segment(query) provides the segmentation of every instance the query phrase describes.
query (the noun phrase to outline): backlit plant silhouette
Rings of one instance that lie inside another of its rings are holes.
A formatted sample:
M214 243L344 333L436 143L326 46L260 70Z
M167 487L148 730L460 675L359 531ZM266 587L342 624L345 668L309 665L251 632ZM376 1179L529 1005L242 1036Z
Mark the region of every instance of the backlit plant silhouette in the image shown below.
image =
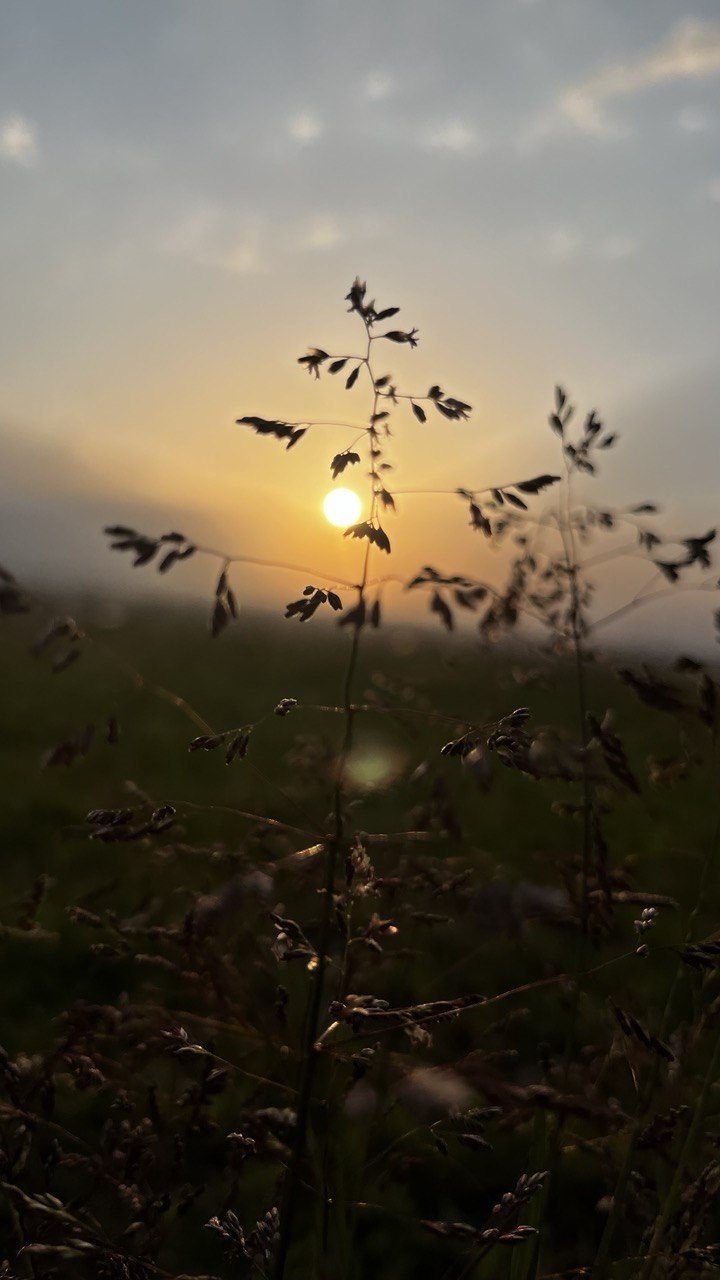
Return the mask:
M191 807L174 795L161 803L135 788L128 803L87 813L83 832L99 846L125 843L152 850L171 868L176 856L207 858L219 882L178 914L171 890L154 913L126 917L70 904L70 922L88 933L92 963L118 967L118 996L106 1004L76 1003L64 1013L57 1042L42 1055L3 1060L3 1180L11 1232L4 1275L99 1275L134 1280L173 1275L190 1227L215 1274L308 1277L422 1274L444 1277L570 1275L692 1276L720 1261L713 1198L720 1182L712 1091L720 1065L716 1003L720 942L698 933L711 899L719 829L707 847L680 926L669 921L677 902L636 879L629 849L612 849L614 808L642 802L647 784L589 678L599 633L630 611L677 591L716 591L710 564L714 531L669 541L656 529L655 506L601 507L576 494L576 479L594 475L615 438L593 410L580 423L564 389L556 388L547 441L553 459L546 473L434 492L396 486L390 430L466 430L472 407L434 383L425 393L404 391L382 365L393 345L417 347L418 330L394 328L398 307L378 307L357 279L346 297L363 342L354 355L312 347L299 361L312 377L341 378L354 403L364 393L368 417L354 424L242 416L239 424L294 450L308 432L331 425L347 442L328 458L331 476L366 473L365 516L343 533L359 543L356 581L300 565L224 553L176 530L156 536L119 524L106 528L111 548L164 575L201 555L216 563L209 629L218 641L238 616L243 562L286 571L296 593L284 609L289 626L335 615L347 655L342 685L321 704L304 702L290 675L283 695L259 721L219 726L119 657L129 681L175 707L195 727L186 747L263 778L252 758L257 734L284 736L310 711L340 725L330 756L301 748L302 792L272 778L278 814L231 809L256 832L253 859L188 843L182 819ZM430 612L448 632L470 616L485 641L502 640L525 623L534 644L573 681L576 727L535 723L532 706L497 705L480 723L463 708L430 707L380 686L363 698L357 686L363 636L383 625L395 587L426 594ZM561 887L527 886L513 928L540 916L538 952L521 980L498 990L490 970L466 972L480 910L499 911L497 893L466 841L453 797L459 787L486 806L500 766L546 789L557 822L572 826L574 852L553 862ZM617 673L649 714L677 721L677 754L648 764L649 783L666 788L697 772L717 810L717 681L705 664L682 657L673 676L639 664ZM358 824L350 774L357 724L365 716L429 725L435 753L415 771L422 797L399 830L368 831ZM468 519L479 540L507 546L505 583L426 564L406 583L390 572L396 498L425 492L449 499L449 519ZM592 1164L603 1216L576 1253L563 1240L557 1191L578 1148ZM650 575L639 592L604 617L594 611L593 576L627 555L646 559ZM99 641L74 618L52 618L34 643L34 653L61 674ZM518 1001L532 1005L536 993L562 999L562 1043L516 1047ZM119 738L112 714L87 725L46 752L44 767L67 766ZM443 937L443 955L452 957L427 993L408 966ZM4 570L0 606L10 616L43 607ZM37 882L13 930L29 935L40 929L45 883ZM157 972L156 995L126 994L130 959ZM649 972L663 993L660 1018L644 1014ZM502 1150L502 1169L513 1164L512 1186L494 1185L492 1169ZM562 954L542 948L543 930L562 938ZM607 550L586 550L607 535Z

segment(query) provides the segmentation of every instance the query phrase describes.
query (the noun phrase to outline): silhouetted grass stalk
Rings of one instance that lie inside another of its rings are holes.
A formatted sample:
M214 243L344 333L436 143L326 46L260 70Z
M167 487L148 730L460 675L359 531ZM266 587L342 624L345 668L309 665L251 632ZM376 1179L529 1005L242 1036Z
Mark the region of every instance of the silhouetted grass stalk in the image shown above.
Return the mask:
M624 1213L627 1189L637 1150L638 1140L648 1120L653 1097L660 1076L661 1064L658 1058L654 1057L649 1067L647 1085L640 1098L613 1193L611 1206L592 1269L592 1280L606 1280L611 1264L610 1256L615 1237ZM695 923L705 903L710 875L714 869L720 840L720 815L716 823L702 866L698 891L685 936L685 943L693 942ZM683 971L682 964L678 960L665 1003L658 1033L663 1041L668 1034L674 1001ZM677 1195L678 1181L674 1191L672 1184L654 1229L653 1239L656 1257L659 1253L665 1227L672 1212ZM701 1103L699 1098L692 1123L688 1132L680 1159L685 1163L694 1142L697 1126L692 1129L701 1112ZM711 1072L717 1073L718 1039L706 1078L706 1084L712 1083ZM673 1182L677 1176L678 1164Z
M347 767L352 750L356 712L353 703L353 691L359 658L362 624L354 626L344 679L342 709L345 721L342 743L337 761L333 800L334 816L334 837L326 845L323 891L323 900L316 969L313 975L309 1005L306 1021L296 1126L292 1159L283 1188L280 1216L280 1229L274 1272L275 1280L283 1280L291 1241L300 1187L300 1177L306 1150L313 1088L320 1049L317 1043L326 976L338 860L346 850L343 802ZM373 425L378 403L378 396L370 362L371 336L366 323L367 347L364 363L373 387L372 405L369 420L369 439L374 440ZM358 607L364 612L366 586L368 582L371 544L368 539L363 550L362 569L358 590ZM323 1197L323 1240L326 1245L329 1203L327 1189ZM376 506L375 487L371 481L369 520L374 518ZM326 1169L328 1160L329 1119L326 1115L324 1163ZM345 955L347 944L345 936L341 960L341 973L345 975ZM374 471L372 456L369 467Z

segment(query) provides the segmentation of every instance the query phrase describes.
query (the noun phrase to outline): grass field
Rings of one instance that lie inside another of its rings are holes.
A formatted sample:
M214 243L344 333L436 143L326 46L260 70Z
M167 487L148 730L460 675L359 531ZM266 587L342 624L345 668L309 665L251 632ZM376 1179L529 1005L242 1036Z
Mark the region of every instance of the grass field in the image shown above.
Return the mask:
M106 609L87 601L93 645L62 675L27 653L34 630L28 619L9 619L3 630L0 669L3 885L3 1041L8 1051L48 1051L72 1002L162 998L178 1023L212 1014L217 1052L253 1072L290 1082L305 979L298 967L289 968L289 1056L285 1066L222 1026L222 1004L213 992L180 990L175 978L128 955L100 959L87 950L97 935L69 920L66 909L77 906L146 928L178 921L202 895L221 895L243 875L262 873L310 841L290 831L273 837L232 810L265 814L302 828L327 822L342 718L301 706L339 701L348 640L322 621L304 625L250 616L213 644L196 609L134 607L119 629L102 625ZM430 923L419 918L433 907L398 889L373 909L393 915L399 935L369 967L374 990L398 1006L474 992L487 994L633 952L635 905L618 908L608 934L583 953L568 923L561 872L578 852L579 824L562 811L575 792L573 784L539 782L494 762L491 789L439 749L454 732L452 720L489 722L524 704L536 729L548 723L576 734L577 713L571 665L536 651L486 648L470 636L390 629L366 641L357 697L401 710L361 716L350 771L354 825L367 832L399 832L424 824L417 811L432 790L452 812L452 835L437 830L413 857L440 856L449 873L471 868L460 910ZM530 1165L541 1112L520 1109L490 1153L456 1149L434 1157L437 1177L427 1178L428 1129L436 1104L402 1096L367 1129L360 1103L343 1114L348 1186L408 1129L419 1131L389 1154L396 1181L387 1184L382 1160L362 1192L364 1202L381 1202L396 1218L365 1212L358 1225L363 1274L403 1277L441 1275L439 1244L411 1230L398 1257L393 1238L404 1215L470 1219ZM589 705L600 717L609 707L641 784L641 795L616 794L604 826L611 859L640 888L677 899L654 933L657 944L682 941L716 819L710 774L702 768L671 787L647 782L647 762L693 750L672 717L642 709L606 661L588 667ZM463 1062L463 1090L507 1108L498 1080L521 1088L539 1080L567 1051L569 993L552 985L437 1031L429 1058L437 1064ZM603 1164L613 1158L611 1135L598 1165L593 1125L582 1118L573 1123L552 1192L543 1250L548 1274L583 1257L602 1229ZM660 950L648 963L629 956L594 978L594 1001L581 1001L578 1047L607 1042L612 1024L604 993L621 994L651 1025L659 1020L677 964L672 952ZM274 880L246 880L218 932L231 956L241 937L256 937L257 964L243 998L272 1000L267 974L267 908L282 908L286 884L280 871ZM152 801L178 807L178 823L169 838L114 845L89 840L82 821L89 809L133 805L137 787ZM167 1247L167 1266L221 1271L220 1252L198 1228L213 1213L216 1170L202 1167L203 1191ZM183 711L147 687L150 683L181 696L215 731L257 722L248 758L226 767L220 754L186 750L198 730ZM86 757L67 767L39 768L44 752L92 721L99 732ZM268 1172L249 1174L241 1201L244 1218L267 1208ZM67 1103L81 1132L90 1133L103 1109L102 1096ZM224 1124L256 1087L249 1080L213 1104ZM38 876L48 876L46 896L32 927L22 927L26 904ZM312 922L317 884L310 869L301 888L302 920ZM708 932L717 916L717 885L712 883L697 930ZM510 1253L477 1266L476 1276L510 1275ZM391 874L399 855L393 844L373 855L377 874ZM109 714L120 721L118 745L103 742L102 725ZM269 714L283 696L302 704L285 719ZM675 990L679 1008L695 1000L691 977ZM620 1106L630 1105L633 1083L619 1070ZM424 718L427 707L449 716L446 724Z

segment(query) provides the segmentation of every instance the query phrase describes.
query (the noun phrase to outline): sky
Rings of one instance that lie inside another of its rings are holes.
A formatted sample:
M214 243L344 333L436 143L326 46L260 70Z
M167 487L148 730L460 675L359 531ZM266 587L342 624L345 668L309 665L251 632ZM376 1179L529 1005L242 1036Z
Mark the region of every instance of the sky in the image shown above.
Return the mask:
M342 299L358 272L381 303L402 306L399 322L421 330L418 351L394 348L388 363L410 391L436 383L474 405L470 422L420 425L400 412L392 448L400 487L478 486L556 467L556 442L546 427L553 384L563 382L581 408L596 407L621 439L595 492L607 502L657 498L681 532L703 532L716 511L720 250L720 5L711 0L412 0L126 0L4 0L0 57L0 260L4 299L0 348L0 558L25 577L127 588L131 570L107 554L98 529L110 520L161 531L169 525L248 554L319 560L340 572L356 553L322 520L319 504L330 486L327 459L347 438L309 437L290 453L233 425L240 415L363 420L367 396L308 378L295 361L309 344L354 351L357 334ZM394 526L400 572L428 562L469 572L486 556L452 500L407 499ZM287 590L258 579L252 586L262 597Z

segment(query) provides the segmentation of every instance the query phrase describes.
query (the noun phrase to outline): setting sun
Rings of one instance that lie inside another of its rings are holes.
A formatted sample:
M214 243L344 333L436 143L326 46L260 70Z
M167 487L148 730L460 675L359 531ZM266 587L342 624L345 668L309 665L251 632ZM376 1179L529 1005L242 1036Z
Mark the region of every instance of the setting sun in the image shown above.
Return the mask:
M359 496L352 490L345 488L338 488L328 492L323 501L323 512L327 520L333 525L340 528L346 528L357 521L361 513L361 502Z

